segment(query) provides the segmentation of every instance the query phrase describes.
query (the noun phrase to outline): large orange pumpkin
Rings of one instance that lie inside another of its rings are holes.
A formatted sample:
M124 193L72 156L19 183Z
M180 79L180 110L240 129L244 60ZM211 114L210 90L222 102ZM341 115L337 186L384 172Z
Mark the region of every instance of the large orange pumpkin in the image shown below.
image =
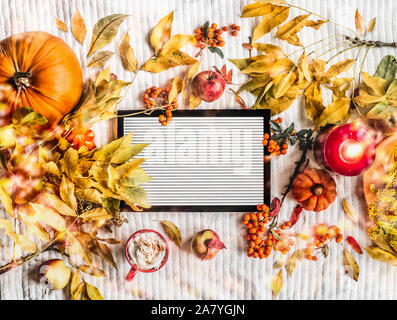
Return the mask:
M63 40L48 33L38 31L36 32L29 32L13 35L0 42L0 84L2 100L8 104L13 110L20 107L30 107L47 118L50 124L56 123L76 106L81 96L83 81L82 71L78 60L74 52Z

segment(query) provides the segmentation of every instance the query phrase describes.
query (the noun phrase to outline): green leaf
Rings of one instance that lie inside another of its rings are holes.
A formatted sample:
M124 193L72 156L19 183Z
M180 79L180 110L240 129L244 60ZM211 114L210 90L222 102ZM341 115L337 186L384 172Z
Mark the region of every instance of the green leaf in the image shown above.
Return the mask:
M223 60L224 56L224 55L222 51L217 47L209 47L209 50L213 53L215 53L218 54Z
M386 102L380 102L370 109L366 115L368 118L375 119L389 119L394 111L396 110L396 108L391 106Z
M120 200L112 198L106 198L102 200L102 205L107 211L110 214L114 217L118 218L120 209Z
M386 55L382 60L377 69L374 75L374 76L382 78L387 80L391 80L395 79L397 68L396 59L394 56L390 55Z
M150 208L150 205L147 200L147 194L145 190L141 187L139 186L131 187L117 186L117 191L126 203L131 206L130 203L145 208Z
M117 34L120 25L129 15L117 14L112 14L101 19L95 24L93 29L91 42L89 48L88 52L87 57L98 50L102 48L113 40Z

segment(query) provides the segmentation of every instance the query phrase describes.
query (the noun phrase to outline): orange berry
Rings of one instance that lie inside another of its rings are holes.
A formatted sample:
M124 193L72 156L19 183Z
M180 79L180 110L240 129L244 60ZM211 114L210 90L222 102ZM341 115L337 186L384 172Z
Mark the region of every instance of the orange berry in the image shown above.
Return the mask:
M236 26L235 29L235 30L240 31L240 26Z
M282 146L283 149L288 149L288 144L284 143Z
M162 121L164 122L161 122L162 127L163 126L167 126L167 122L166 121Z
M201 39L201 35L195 35L196 40L200 41Z
M202 32L201 28L197 28L195 31L196 34L201 34Z
M165 115L161 114L159 117L159 122L162 122L166 120L166 119Z
M236 37L238 34L238 32L237 31L233 31L232 34L232 36Z
M216 31L220 36L223 32L222 29L217 29Z
M216 23L212 23L211 26L214 30L215 29L217 28L217 24Z
M222 31L228 31L229 29L229 27L228 26L224 26L222 29L224 30Z
M231 28L234 29L237 27L236 24L234 24L230 25Z
M268 133L265 133L264 135L264 139L268 140L270 137Z
M247 253L250 254L251 254L255 251L254 250L253 248L249 248Z
M254 234L257 232L257 229L253 227L252 227L250 228L249 229L249 233Z
M281 154L285 155L287 152L284 148L282 151L281 149Z

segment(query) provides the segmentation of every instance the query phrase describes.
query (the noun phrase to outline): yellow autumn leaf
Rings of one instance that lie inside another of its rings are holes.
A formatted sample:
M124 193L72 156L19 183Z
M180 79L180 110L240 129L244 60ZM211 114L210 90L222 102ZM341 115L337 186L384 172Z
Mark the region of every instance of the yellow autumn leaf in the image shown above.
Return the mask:
M274 277L271 283L271 288L274 296L278 296L282 288L283 284L282 269L281 269L278 274Z
M1 178L0 181L0 200L4 207L6 211L10 216L14 217L14 213L13 202L10 194L11 186L11 182L10 180L5 178Z
M298 95L299 95L301 91L294 86L295 87L291 87L289 91L282 97L278 99L273 98L268 95L268 97L265 97L264 101L259 103L255 105L254 109L271 109L271 115L273 116L278 114L288 109L296 99ZM269 83L267 87L269 87L271 83Z
M288 91L295 81L297 75L293 72L289 72L288 74L282 74L274 78L273 80L275 83L272 89L272 93L274 98L277 99L285 95L286 92Z
M347 217L352 220L352 221L357 222L357 217L358 219L357 213L354 207L344 198L343 197L342 204Z
M365 85L364 89L371 95L376 96L383 96L385 95L390 83L388 80L379 77L373 76L372 76L366 72L362 72L362 78Z
M285 265L285 268L287 273L289 277L292 277L292 275L296 267L296 263L295 252L293 254L289 256Z
M57 18L56 19L56 24L59 30L60 29L61 31L68 32L68 29L65 23L61 20Z
M198 61L192 65L191 66L188 71L186 78L189 80L191 80L198 71L201 63L202 62Z
M178 50L182 48L188 44L193 44L196 40L194 36L192 35L180 34L176 34L178 35L173 35L167 42L162 49L162 51L173 51Z
M269 55L268 59L256 61L252 63L245 69L241 72L248 74L252 76L263 76L267 74L272 77L279 75L283 73L291 71L295 66L295 65L291 60L287 58L283 58L271 63L273 57Z
M316 59L318 60L313 60L311 64L310 65L310 71L313 78L321 82L322 80L323 74L325 70L326 63L327 62L321 59Z
M371 246L372 247L365 248L365 249L372 259L379 260L377 261L385 262L392 265L397 266L397 257L389 252L384 250L377 247Z
M60 214L68 216L75 216L77 215L75 211L64 202L57 196L53 194L46 193L45 195L48 200L51 204L53 208L59 212Z
M253 42L256 42L258 40L267 33L282 23L288 18L289 14L289 7L277 6L273 6L272 10L264 15L263 16L262 20L254 30L253 33Z
M344 250L343 261L343 263L347 272L351 271L353 279L356 281L358 281L359 275L359 267L355 259L354 258L348 251Z
M348 70L354 64L354 60L352 59L346 59L346 60L338 62L330 67L327 71L324 76L324 78L328 79L332 79L333 78L339 74Z
M324 24L328 22L327 20L316 20L318 21L311 20L307 20L305 25L306 27L310 27L316 30L317 30Z
M339 99L334 101L328 105L317 119L316 118L314 122L315 124L317 129L330 123L336 123L340 121L345 117L348 112L350 107L350 103L351 99L349 98L341 98Z
M276 32L276 37L282 40L284 40L292 44L297 46L301 46L302 45L300 40L299 39L296 34L305 26L310 14L304 14L306 15L301 15L296 17L292 20L279 27L277 33Z
M146 61L142 69L143 70L154 73L158 73L171 68L182 65L190 65L198 62L185 53L179 50L171 51L171 52L167 51L161 52L158 57L154 57Z
M169 91L168 103L171 104L174 99L178 96L182 89L182 81L178 78L180 77L175 77L172 84L170 92Z
M376 17L375 17L371 19L368 24L368 32L371 32L374 28L376 24Z
M358 8L355 13L355 22L356 28L361 35L364 36L365 32L365 23L363 18L360 14L358 10Z
M271 13L274 8L275 7L271 4L259 1L245 6L241 15L242 18L246 18L253 17L263 16L268 14Z
M152 47L156 55L161 51L163 47L167 42L170 38L171 30L174 17L174 11L173 11L161 19L151 32L150 37L150 44Z
M54 210L50 208L39 203L30 203L30 204L33 209L38 220L43 222L58 231L65 231L66 229L66 223L63 217L58 213Z
M133 50L133 49L130 45L130 39L128 31L127 31L119 47L119 52L122 62L122 64L125 70L133 72L136 72L138 68L138 62Z
M282 58L286 56L282 49L281 48L277 46L272 44L258 43L254 43L253 46L255 49L261 52L265 52L264 53L276 56L278 58Z
M23 235L15 233L12 226L12 222L9 220L4 219L0 219L0 228L3 228L9 237L19 246L25 251L32 253L36 252L37 251L37 247L34 242L29 239Z
M83 45L85 39L86 33L86 26L83 18L80 12L77 8L76 11L73 16L71 26L72 32L76 39Z
M190 109L194 109L198 107L201 104L202 100L202 99L196 96L192 93L189 98L189 103Z
M324 110L324 108L321 89L320 83L316 81L314 81L305 89L304 93L305 101L305 108L306 114L309 119L313 121L319 117L321 115Z

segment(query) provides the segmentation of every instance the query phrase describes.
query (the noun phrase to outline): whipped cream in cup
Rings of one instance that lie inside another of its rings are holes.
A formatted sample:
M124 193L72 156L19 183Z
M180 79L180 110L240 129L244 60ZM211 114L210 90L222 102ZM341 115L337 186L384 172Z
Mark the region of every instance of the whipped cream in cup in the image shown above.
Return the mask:
M149 229L144 229L136 232L128 239L126 246L126 257L132 268L125 278L130 282L138 271L148 273L157 271L164 266L168 258L168 245L166 239L159 232Z

